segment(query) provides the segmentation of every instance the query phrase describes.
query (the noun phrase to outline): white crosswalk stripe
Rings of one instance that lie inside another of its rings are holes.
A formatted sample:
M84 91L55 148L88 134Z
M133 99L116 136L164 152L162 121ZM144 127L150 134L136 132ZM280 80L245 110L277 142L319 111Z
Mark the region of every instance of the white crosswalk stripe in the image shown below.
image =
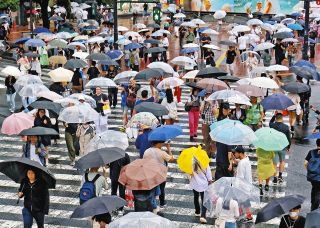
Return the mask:
M69 165L69 160L66 145L64 139L64 130L61 126L60 131L61 138L58 144L50 146L49 151L49 168L57 179L57 184L56 189L50 190L50 208L49 215L45 218L46 227L88 227L87 220L83 219L69 219L70 215L79 202L78 195L81 178L81 174ZM169 163L169 169L166 190L166 198L168 206L163 212L165 217L178 223L182 227L212 227L213 220L209 218L208 221L210 225L200 225L198 219L194 217L193 194L188 185L188 179L186 175L179 170L177 164L173 163ZM22 203L16 205L17 197L17 189L19 185L15 183L3 174L0 174L0 227L22 227L22 214L21 216ZM174 157L177 158L180 151L198 143L189 142L188 127L188 117L183 106L178 106L180 124L183 129L183 134L171 142ZM19 137L12 136L0 135L1 144L0 149L0 161L21 156L23 143ZM277 186L271 186L270 191L267 195L263 197L261 205L253 205L255 215L257 210L272 198L284 196L285 192L286 182ZM110 128L116 128L122 125L122 118L119 103L117 107L112 113L108 120ZM257 170L257 158L255 152L247 152L249 157L254 171L254 181L257 186L256 168ZM134 145L131 141L127 151L132 160L138 158L139 154ZM42 75L42 80L47 84L51 83L48 75L49 69L44 69ZM187 87L183 87L182 103L186 102L189 91ZM0 70L7 65L15 65L13 61L3 60L0 64ZM266 123L268 123L272 115L272 112L266 112ZM198 141L200 143L202 139L201 132L201 121L200 121ZM211 159L210 165L213 171L215 168L215 159ZM0 74L0 83L4 83L4 75ZM271 224L275 224L280 221L276 219L269 222ZM110 194L110 190L106 190L105 194ZM285 179L287 175L285 172L283 175ZM286 117L284 122L289 123ZM286 159L289 159L287 154Z

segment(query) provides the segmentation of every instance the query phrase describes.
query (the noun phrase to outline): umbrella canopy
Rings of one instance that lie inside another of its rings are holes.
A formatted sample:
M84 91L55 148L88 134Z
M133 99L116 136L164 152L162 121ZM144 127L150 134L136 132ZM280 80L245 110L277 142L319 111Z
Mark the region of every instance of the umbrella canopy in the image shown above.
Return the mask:
M79 42L72 42L68 44L67 47L68 49L72 49L73 51L78 45L82 51L86 50L86 46Z
M28 85L29 84L40 84L42 85L43 83L40 77L36 75L32 75L26 74L27 75L20 76L14 85L14 87L18 90L19 90L24 86Z
M4 173L4 174L17 183L21 183L21 182L25 177L26 179L26 172L30 169L35 170L36 172L37 178L39 178L43 180L47 185L47 186L50 190L55 188L56 180L53 174L48 169L37 162L26 158L13 158L15 159L10 159L0 162L0 172Z
M144 39L144 44L150 43L151 44L160 44L160 41L155 39L146 39L145 41Z
M103 196L95 197L87 201L75 209L71 216L71 218L84 218L102 214L106 213L110 213L126 205L126 201L123 199L117 196L111 195L112 196L107 195L109 196Z
M159 125L159 122L157 118L152 113L148 112L140 112L136 114L130 119L129 126L133 127L135 126L139 126L142 128L154 128Z
M23 53L23 56L34 58L36 58L40 57L40 55L36 53L32 52L26 52L28 53Z
M248 96L260 97L264 97L264 93L262 89L256 86L252 85L247 85L243 84L245 85L241 85L235 88L235 90L236 90Z
M209 93L215 92L215 91L227 89L229 88L227 84L224 82L220 80L212 78L207 78L203 79L199 80L196 85L201 88L206 90Z
M309 67L315 70L318 68L314 65L314 64L309 61L305 60L301 60L297 61L294 65L295 66L302 67L304 66Z
M18 134L21 136L42 136L47 135L51 136L58 135L60 134L55 130L51 128L41 127L34 127L27 129L23 130Z
M75 52L72 56L76 58L82 59L82 60L86 59L86 57L90 54L87 52Z
M253 51L245 51L241 53L240 57L242 62L246 62L249 58L250 54L253 54L256 59L259 60L261 58L259 54L257 52Z
M219 50L221 49L217 46L212 44L206 44L202 47L214 50Z
M320 212L320 208L315 210L314 210L308 213L306 217L305 227L315 228L319 228L319 220Z
M281 41L283 43L290 42L297 43L300 41L294 38L286 38Z
M142 71L141 71L137 74L136 75L134 78L135 80L139 80L148 81L153 78L157 78L161 77L165 75L165 73L162 69L158 68L154 68L152 69L146 69Z
M199 48L186 48L182 49L180 53L183 54L187 54L194 53L199 51Z
M290 32L278 32L280 33L276 33L272 36L277 39L278 39L293 38L294 36L294 34Z
M146 28L146 25L141 23L136 23L138 24L134 24L133 28L134 27L138 29L142 29Z
M127 83L131 78L136 76L139 73L136 71L124 71L116 75L114 79L112 80L116 83L119 84L123 83Z
M37 95L37 97L42 98L40 97L53 101L64 98L60 95L52 91L47 91L45 92L39 92Z
M103 53L93 53L89 55L85 58L87 59L96 61L107 60L111 60L111 58L105 54Z
M135 106L135 108L138 113L141 112L149 112L156 116L159 116L168 115L169 111L166 107L160 104L152 102L143 102Z
M221 76L217 78L220 80L231 82L235 82L241 79L239 78L231 75L227 75L225 76Z
M147 27L151 28L160 29L161 28L160 25L159 25L155 23L151 23L153 24L148 24Z
M73 36L68 32L60 32L58 33L57 33L56 37L60 39L65 39L63 40L71 39Z
M161 90L168 88L172 88L183 85L184 83L184 81L178 78L174 77L168 77L170 78L166 78L161 81L157 86L158 89Z
M244 94L238 91L234 90L224 89L226 90L223 90L217 91L210 95L206 100L223 100L229 102L230 97L231 98L235 98L239 97L239 98L244 100L245 101L249 101L249 98Z
M90 80L86 85L85 87L88 88L101 87L106 88L113 87L117 87L117 86L114 81L108 78L100 77L99 78L95 78Z
M183 47L184 48L199 48L199 45L194 43L186 43L188 44L184 44Z
M128 227L135 228L149 227L156 228L178 228L178 226L169 220L165 218L159 216L151 212L131 212L116 220L109 224L108 223L108 228L124 228Z
M170 61L172 64L181 66L185 66L187 64L194 65L194 66L198 64L195 61L189 57L185 56L178 56L176 57Z
M146 53L150 54L155 53L162 53L166 51L166 49L161 47L152 47L154 48L150 48L146 50Z
M149 141L167 141L176 137L182 134L182 129L180 126L176 125L163 125L159 127L154 129L149 135L148 138Z
M289 195L284 197L283 197L276 199L275 199L270 202L258 212L256 220L256 224L269 221L270 220L276 217L278 217L283 216L283 215L288 213L289 211L297 206L301 205L304 201L305 199L306 198L300 195Z
M265 43L258 44L253 50L254 51L262 51L268 49L272 49L275 45L269 42L265 42Z
M180 154L178 160L177 158L177 163L181 171L191 175L192 174L194 170L193 169L194 159L196 159L201 167L202 170L206 170L207 166L208 167L210 160L208 156L206 151L201 148L201 146L197 146L199 147L193 147L186 149L183 150Z
M33 33L51 33L49 29L47 28L41 27L37 27L39 28L35 28L33 31Z
M84 60L80 59L71 59L69 60L68 60L64 66L64 68L69 69L84 68L88 67L87 61L86 63Z
M49 72L48 74L54 82L70 82L72 79L74 72L70 70L65 69L65 68L60 67L56 69Z
M285 95L281 93L276 93L269 96L267 97L262 100L261 105L263 106L264 110L284 110L293 105L295 105L294 104L290 98Z
M102 167L125 156L125 151L119 148L115 147L108 147L110 148L105 148L97 150L98 151L93 151L83 156L75 163L75 167L81 170L85 170L94 167Z
M200 70L196 76L198 78L207 78L223 76L227 75L227 72L224 71L216 67L206 67L208 68L204 68Z
M209 133L212 139L212 140L229 145L248 145L252 144L253 141L257 139L252 129L249 127L239 122L240 123L236 122L232 123L228 123L222 124L223 125L217 127Z
M212 29L208 28L207 28L201 32L204 34L213 35L217 35L220 33Z
M118 60L123 56L123 52L119 50L114 50L107 52L107 55L113 60Z
M113 65L114 66L119 66L119 64L115 61L111 59L112 60L104 60L98 61L98 64L109 66Z
M258 78L253 78L251 82L251 85L257 86L257 87L273 89L278 89L279 87L277 83L273 80L269 78L263 77L256 77Z
M300 24L289 24L288 27L289 28L295 31L300 31L304 29Z
M194 71L190 71L185 74L182 78L185 79L194 79L198 73L200 71L198 70L192 70Z
M0 71L7 76L9 76L7 75L13 76L17 78L22 75L21 71L16 67L12 66L7 66Z
M67 48L68 43L66 43L68 42L62 39L55 39L51 41L50 40L49 45L52 47Z
M62 110L60 114L58 119L67 123L85 123L98 120L99 119L99 115L97 111L93 109L88 105L77 105L79 106L74 106L68 107Z
M237 44L238 43L228 40L222 40L224 41L219 41L219 44L227 46L236 46Z
M186 15L182 13L178 13L174 15L173 18L185 18L186 16Z
M40 39L30 39L24 43L26 44L24 45L31 47L42 47L46 45L45 42Z
M15 44L23 44L31 38L26 38L22 37L24 38L20 38L14 41Z
M125 166L121 170L120 176L118 181L128 189L133 190L150 190L162 183L166 181L167 173L168 168L156 160L152 159L137 159Z
M212 131L218 127L223 125L225 124L229 124L225 126L228 126L229 125L241 123L240 121L236 120L227 119L223 119L223 120L218 121L211 124L210 126L210 130Z
M38 93L48 91L50 90L45 86L37 83L38 84L28 84L22 88L19 92L20 97L21 96L30 97L36 97Z
M87 40L87 43L92 44L97 43L101 44L99 43L104 43L105 42L105 38L104 38L100 36L94 36L96 37L92 37Z
M251 31L251 28L249 26L243 25L238 25L234 27L231 31L234 33L247 32Z
M281 87L282 89L286 91L294 94L298 94L310 91L310 89L308 85L303 83L297 82L291 82Z
M222 10L217 10L214 14L214 18L217 19L222 19L226 16L226 12Z
M129 146L129 144L128 139L126 134L118 131L111 130L107 130L99 134L95 135L90 141L86 147L86 152L88 153L99 150L105 151L105 148L116 147L121 149L122 150L126 150Z
M78 101L80 95L81 96L85 98L85 102L91 104L89 105L93 108L94 108L98 107L96 105L96 101L90 96L86 95L82 93L75 93L71 94L68 98L74 99Z
M64 56L52 56L49 58L49 62L51 65L60 64L64 65L67 61L66 57Z
M292 66L294 67L290 67L290 71L291 71L296 74L296 75L306 79L308 80L312 79L316 79L317 77L317 71L307 66L297 67L299 66Z
M21 113L14 113L4 119L1 129L1 133L8 135L16 135L20 133L23 130L33 127L34 123L34 116L32 116L24 112L19 112Z
M130 43L126 45L125 45L124 49L127 50L133 50L138 49L142 47L142 45L138 43Z
M35 109L45 109L50 110L56 113L57 114L59 114L62 108L62 106L61 105L57 103L53 103L52 101L35 101L33 102L29 105L29 106Z
M287 71L290 69L286 66L281 65L275 64L277 65L272 65L266 68L265 70L270 72L275 71Z
M266 151L280 151L284 149L285 147L289 145L289 143L287 138L285 134L276 130L272 128L266 127L264 127L259 129L255 132L255 134L257 138L258 139L253 142L253 145L262 149Z
M253 19L251 19L247 21L247 25L250 26L255 25L259 25L259 26L263 24L264 23L260 20L255 18Z

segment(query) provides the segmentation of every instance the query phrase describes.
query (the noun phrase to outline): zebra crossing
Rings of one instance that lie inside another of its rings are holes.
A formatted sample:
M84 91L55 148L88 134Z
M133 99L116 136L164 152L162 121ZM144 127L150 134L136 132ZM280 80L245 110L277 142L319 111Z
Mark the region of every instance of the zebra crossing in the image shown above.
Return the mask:
M60 130L60 139L57 145L50 146L49 151L49 168L55 176L57 180L56 189L50 190L50 207L49 214L45 219L46 227L89 227L87 219L70 219L70 215L79 203L78 195L82 176L81 173L68 164L70 163L64 138L64 130L61 125ZM165 217L177 223L181 228L202 227L212 227L214 220L209 217L207 225L200 225L198 218L194 217L193 195L192 190L188 188L189 182L186 174L182 173L179 169L176 163L169 163L168 175L166 189L166 199L168 206L162 211ZM22 227L22 217L21 213L23 202L17 203L17 190L19 185L15 183L3 174L0 174L0 227ZM202 140L201 131L201 119L198 131L198 137L196 142L190 142L188 132L188 116L182 105L178 105L179 120L179 124L183 129L184 134L171 141L172 152L176 160L178 158L180 151L191 146L199 144ZM21 156L23 143L19 137L13 136L7 136L1 134L0 137L1 142L0 147L0 161ZM284 183L276 186L271 186L269 194L265 195L262 199L261 205L253 205L253 210L254 214L271 199L280 197L285 195L286 181L287 173L284 173ZM120 108L118 104L117 109L113 109L108 121L110 129L116 129L122 125L122 117ZM256 173L257 167L257 158L254 151L248 151L247 154L249 156L254 174L254 184L258 186ZM139 158L139 153L135 148L134 143L130 139L130 143L127 152L132 160ZM45 84L50 84L50 78L47 74L51 69L42 69L42 79ZM189 91L188 87L182 87L182 103L187 102ZM14 61L5 60L0 63L0 70L8 65L15 65ZM272 116L272 112L266 112L266 119L265 123L268 123ZM215 159L211 159L210 165L213 172L215 168ZM268 223L275 224L279 223L279 219L274 219ZM1 85L4 80L4 75L0 74ZM110 194L110 188L103 193ZM284 122L288 123L287 117ZM286 159L289 159L287 154ZM109 178L108 183L110 184Z

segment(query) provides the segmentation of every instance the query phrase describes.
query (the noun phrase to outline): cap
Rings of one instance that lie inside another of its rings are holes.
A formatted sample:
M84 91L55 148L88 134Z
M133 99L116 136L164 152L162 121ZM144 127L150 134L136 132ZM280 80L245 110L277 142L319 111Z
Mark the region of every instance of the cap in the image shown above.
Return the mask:
M78 100L80 101L81 100L85 100L85 99L84 95L79 95Z

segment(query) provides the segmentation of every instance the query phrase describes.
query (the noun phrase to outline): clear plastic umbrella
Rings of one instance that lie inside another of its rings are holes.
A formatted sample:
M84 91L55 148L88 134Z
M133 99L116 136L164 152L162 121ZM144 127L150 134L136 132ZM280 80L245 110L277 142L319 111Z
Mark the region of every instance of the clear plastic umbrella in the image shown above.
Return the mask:
M192 70L194 71L190 71L186 73L183 77L183 79L194 79L198 73L200 71L198 70Z
M247 51L243 52L240 56L240 60L241 58L242 62L244 62L248 60L250 54L253 54L257 59L258 60L261 58L259 54L257 52L253 51Z
M95 78L91 80L87 83L85 87L87 88L100 87L106 88L111 87L117 87L117 86L114 81L108 78L100 77L99 78Z
M61 32L57 33L56 37L60 39L62 39L66 40L67 39L71 39L72 37L72 35L70 33L66 32Z
M140 126L140 128L153 128L159 125L159 122L157 118L152 113L148 112L141 112L136 114L130 119L129 124L130 127L135 127Z
M162 62L154 62L150 63L147 67L153 69L155 68L162 69L165 73L172 74L174 73L174 69L169 64Z
M143 86L137 91L137 98L141 98L142 97L141 95L142 91L146 90L148 93L148 98L153 97L151 96L157 97L158 95L158 90L156 90L153 86L147 85Z
M139 72L136 71L124 71L116 75L114 79L113 80L114 82L119 84L127 82Z
M266 42L264 43L259 44L252 50L256 51L260 51L268 49L272 49L275 45L269 42Z
M90 96L80 93L73 93L75 94L71 94L68 98L75 99L77 102L79 98L79 96L83 96L85 100L85 102L89 103L92 108L96 108L97 107L96 105L96 101Z
M81 105L67 107L61 111L58 119L67 123L85 123L98 120L99 118L99 113L88 105L81 104Z
M103 150L103 148L117 147L123 150L127 149L129 145L128 138L126 134L118 131L111 130L107 130L100 134L95 135L90 141L86 147L85 150L89 153L93 151L99 150Z
M251 28L249 26L243 25L239 25L235 26L232 30L232 32L238 32L236 33L243 32L247 32L251 31Z
M251 19L247 21L247 25L251 26L254 25L262 25L263 23L261 20L257 19Z
M266 71L289 71L289 68L287 66L281 65L272 65L268 67L267 66Z
M15 84L14 83L14 87L16 90L20 90L21 89L25 86L29 84L43 84L43 83L40 77L36 75L24 75L20 77L19 77Z
M45 86L41 84L35 83L33 84L29 84L25 86L20 90L19 94L20 96L31 97L36 97L38 93L48 91L50 90Z
M187 64L197 65L195 61L189 57L185 56L178 56L176 57L170 61L172 64L181 66L185 66Z
M105 42L105 39L103 37L99 36L94 36L96 37L92 37L87 40L87 42L91 44L96 43L101 43Z
M212 29L208 28L209 29L205 29L202 33L204 34L213 35L217 35L220 33Z
M164 78L157 86L157 89L164 90L162 89L172 88L183 85L184 83L184 81L178 78L174 77Z
M226 89L227 90L223 90L217 91L210 95L206 100L224 100L229 102L229 99L232 98L234 99L237 98L244 101L249 101L249 98L244 94L240 92L239 91Z
M149 227L156 228L178 228L178 225L167 219L154 214L155 213L149 212L132 212L116 220L109 224L108 223L108 228L128 228L126 227L135 228L151 228Z
M251 84L252 85L263 88L276 89L280 88L279 87L277 83L273 80L269 78L263 77L259 77L257 78L253 78Z

